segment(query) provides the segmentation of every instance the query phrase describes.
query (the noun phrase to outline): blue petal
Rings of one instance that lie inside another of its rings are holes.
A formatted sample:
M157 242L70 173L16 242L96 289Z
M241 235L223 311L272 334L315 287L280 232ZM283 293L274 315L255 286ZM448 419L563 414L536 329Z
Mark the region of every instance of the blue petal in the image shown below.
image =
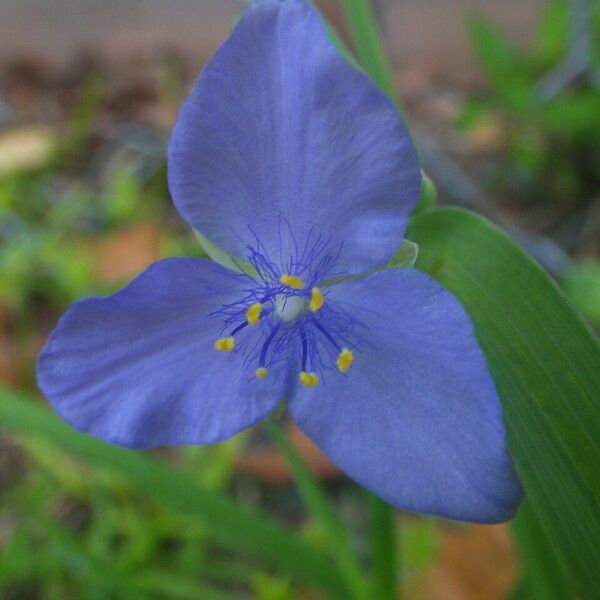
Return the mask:
M339 269L356 273L386 262L401 243L409 214L419 197L421 174L413 145L399 112L368 78L342 58L332 44L316 11L305 0L267 1L252 4L231 35L206 66L179 115L169 145L169 183L175 205L191 225L229 253L244 258L247 244L257 236L270 254L280 251L285 260L294 255L294 248L305 243L311 231L329 240L334 251L343 243Z
M340 302L363 321L365 343L356 350L354 364L345 376L330 374L325 385L311 389L296 389L289 406L291 414L303 430L351 477L397 507L411 511L476 522L501 522L512 517L523 495L507 452L500 403L483 355L478 346L470 320L458 301L435 281L421 272L408 270L383 270L364 279L333 286L327 299Z
M274 385L275 376L263 381L255 379L243 367L243 355L238 351L226 354L214 350L213 344L219 333L220 322L208 316L224 302L240 299L239 284L228 271L205 259L166 259L153 264L126 287L106 298L91 298L75 303L62 318L50 337L38 360L37 374L39 386L59 414L74 427L109 442L136 448L172 444L205 444L222 440L253 424L271 411L280 399L283 385Z

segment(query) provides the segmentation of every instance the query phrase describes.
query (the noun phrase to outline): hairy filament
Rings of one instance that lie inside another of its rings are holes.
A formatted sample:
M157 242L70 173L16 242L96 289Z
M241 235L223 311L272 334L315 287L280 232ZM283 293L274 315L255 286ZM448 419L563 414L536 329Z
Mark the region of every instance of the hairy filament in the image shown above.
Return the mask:
M279 321L273 328L269 335L265 341L261 350L259 361L259 368L265 366L266 362L266 358L269 347L278 331L281 323Z

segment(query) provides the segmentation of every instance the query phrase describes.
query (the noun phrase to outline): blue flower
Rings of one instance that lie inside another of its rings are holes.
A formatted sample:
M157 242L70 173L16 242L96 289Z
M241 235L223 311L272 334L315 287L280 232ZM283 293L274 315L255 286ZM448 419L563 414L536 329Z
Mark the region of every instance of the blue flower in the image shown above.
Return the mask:
M496 522L512 517L522 493L507 453L500 403L470 321L459 302L438 283L415 269L382 269L400 245L409 216L420 194L421 175L413 144L397 110L365 75L346 62L333 47L316 12L306 0L254 2L201 74L176 123L169 147L169 184L175 204L189 224L234 257L232 270L205 259L177 258L158 261L113 296L85 299L72 305L52 333L38 361L38 384L59 414L74 427L112 443L137 448L168 444L207 444L226 439L268 415L284 397L292 418L349 476L399 508L471 521Z

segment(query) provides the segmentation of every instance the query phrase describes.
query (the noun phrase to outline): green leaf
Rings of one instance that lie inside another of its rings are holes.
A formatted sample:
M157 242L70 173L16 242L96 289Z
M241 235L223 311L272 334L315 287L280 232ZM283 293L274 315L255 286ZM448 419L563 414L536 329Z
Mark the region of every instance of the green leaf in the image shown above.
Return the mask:
M333 598L344 599L348 596L337 569L327 556L290 531L268 519L238 506L227 498L203 488L191 479L173 469L162 465L141 452L108 445L89 436L78 433L49 411L36 406L33 400L23 394L0 389L0 425L13 432L39 437L50 442L56 447L93 465L118 474L131 485L180 514L196 517L214 538L228 547L247 552L285 573L320 589Z
M394 508L370 492L368 496L369 532L369 540L371 549L372 571L372 587L374 597L383 600L400 600L400 596L396 578L397 553L395 519L395 512Z
M54 163L57 167L68 164L72 169L75 164L80 164L92 134L94 123L101 110L104 90L102 80L97 77L91 77L81 88L66 131L61 135L59 144L55 151Z
M459 298L473 320L478 337L502 399L510 449L516 468L536 516L562 563L567 567L571 585L578 589L581 598L598 598L598 568L600 556L600 348L592 333L570 306L559 289L539 267L502 233L482 218L460 209L439 209L426 212L412 221L407 234L421 246L417 267L437 279Z
M533 49L532 47L533 58L537 66L543 68L548 68L567 53L569 44L570 22L569 7L571 6L567 0L550 0L544 8L534 38Z
M467 24L471 42L482 67L487 75L494 81L499 80L503 81L522 71L522 57L519 51L506 35L483 15L478 14L470 17Z
M400 108L400 100L396 91L391 67L383 47L371 6L370 0L341 0L341 5L360 65L370 76L376 85ZM420 200L415 209L414 214L428 209L435 205L437 198L437 191L434 184L424 172L423 177ZM333 36L334 41L344 56L348 56L348 52L338 36Z
M438 519L434 517L428 517L422 516L418 519L405 519L401 519L400 534L401 546L399 552L401 561L408 573L413 577L435 566L439 558L440 550L440 540L441 536Z
M548 133L563 136L569 140L576 142L580 140L584 142L588 139L595 143L600 135L600 95L596 89L579 89L581 90L565 91L542 106L539 113L540 123Z
M394 87L392 74L390 65L385 53L377 28L371 5L369 0L341 0L341 5L347 26L349 30L358 59L363 69L368 73L375 83L391 100L398 102L397 94Z
M336 47L338 51L350 64L359 69L361 68L352 52L345 43L331 24L321 15L323 21L330 39ZM318 7L314 7L318 12Z
M110 224L116 226L126 223L135 218L139 218L140 194L141 193L140 186L132 172L125 170L116 174L110 185L109 189L105 195L104 201L106 205L106 217Z
M586 317L596 325L600 326L600 262L584 262L574 264L567 272L562 283L566 292L573 302L582 312Z
M517 596L529 600L569 600L571 596L563 565L559 561L553 549L548 541L545 533L530 503L525 500L512 524L512 528L518 543L519 554L524 573Z
M535 93L534 88L531 84L531 79L527 62L517 47L498 28L482 15L474 15L468 21L468 32L472 46L482 69L495 89L500 101L511 109L520 112L530 109L534 103Z

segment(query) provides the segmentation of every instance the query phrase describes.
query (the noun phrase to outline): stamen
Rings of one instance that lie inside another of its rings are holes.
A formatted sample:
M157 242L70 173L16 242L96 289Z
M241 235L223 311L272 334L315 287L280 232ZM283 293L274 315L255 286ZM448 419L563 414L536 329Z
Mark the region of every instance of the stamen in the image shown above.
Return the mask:
M344 373L347 372L352 365L354 361L354 357L353 352L346 348L343 348L339 355L338 360L337 358L336 364L340 372Z
M311 299L309 304L309 308L312 312L316 312L322 308L324 304L324 296L319 288L314 287L311 291Z
M302 354L301 363L302 372L306 371L307 360L308 350L308 345L307 341L306 334L303 328L299 328L299 332L301 339Z
M280 283L288 287L296 289L304 289L304 283L301 278L295 275L291 275L281 275L279 279Z
M234 336L240 331L246 327L247 327L249 323L246 321L244 321L233 330L230 334L230 336Z
M259 361L259 369L264 367L266 363L266 358L268 349L276 334L280 326L280 321L274 327L265 341L261 350Z
M255 270L251 275L243 270L230 276L242 280L244 296L237 301L224 304L209 316L222 316L224 321L219 338L214 341L214 349L220 352L234 352L244 355L243 368L253 370L256 379L272 378L271 366L293 359L300 384L307 387L320 386L320 373L332 367L345 374L353 365L355 354L344 345L355 347L360 340L354 333L355 322L347 312L328 300L325 308L325 292L317 285L331 276L345 275L332 271L342 246L332 253L328 247L329 241L311 231L298 245L295 239L289 259L280 258L279 262L272 260L256 236L256 248L249 248L248 260ZM288 355L293 345L294 357Z
M262 303L258 302L248 307L246 314L246 319L249 325L255 325L259 322L261 313L263 308Z
M333 337L318 321L319 320L314 319L314 324L316 327L334 347L339 353L340 350L340 346Z
M302 384L306 387L316 387L319 382L319 376L315 373L303 371L299 373L299 379Z
M218 339L214 342L214 348L219 351L225 352L229 352L234 349L235 345L235 341L234 337L231 336Z
M302 358L301 366L302 370L299 374L299 379L302 384L307 387L314 387L319 383L319 378L316 373L306 371L307 366L308 344L306 334L303 328L299 328L299 333L301 338Z

